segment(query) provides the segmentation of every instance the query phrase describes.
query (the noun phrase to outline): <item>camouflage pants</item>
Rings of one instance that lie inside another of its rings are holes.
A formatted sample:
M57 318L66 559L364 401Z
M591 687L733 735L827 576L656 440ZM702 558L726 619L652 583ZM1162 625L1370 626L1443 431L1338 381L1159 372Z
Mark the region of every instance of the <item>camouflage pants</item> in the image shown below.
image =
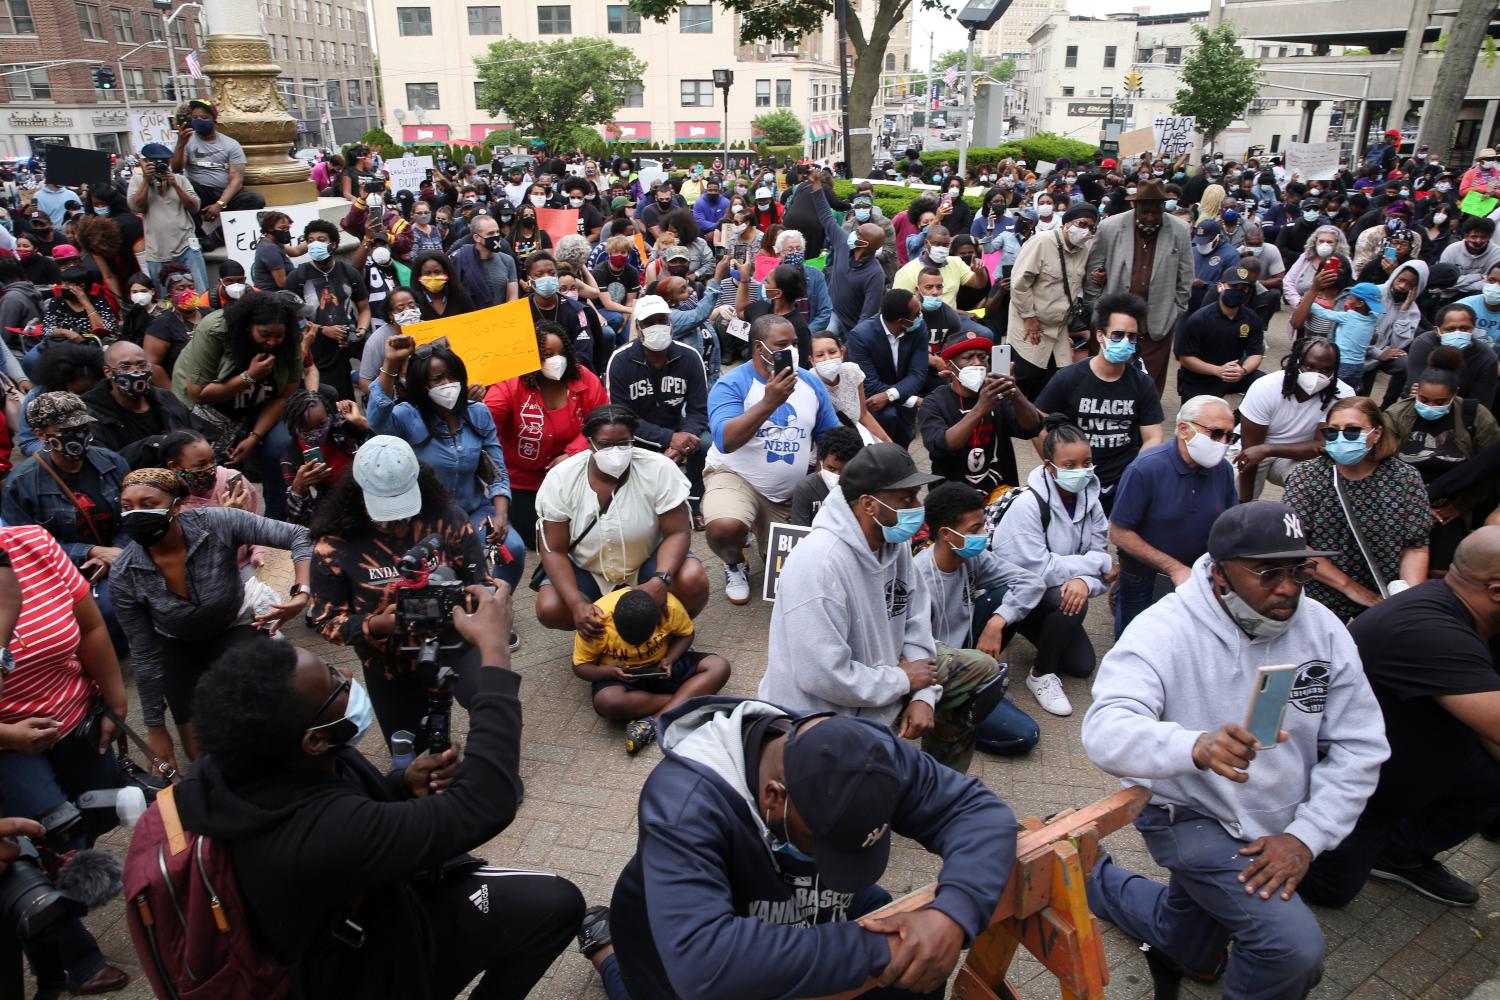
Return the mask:
M973 756L975 724L987 717L1003 696L1006 685L1005 666L992 657L975 649L958 649L938 643L936 649L936 682L943 687L943 694L936 707L934 726L921 745L934 759L965 774Z

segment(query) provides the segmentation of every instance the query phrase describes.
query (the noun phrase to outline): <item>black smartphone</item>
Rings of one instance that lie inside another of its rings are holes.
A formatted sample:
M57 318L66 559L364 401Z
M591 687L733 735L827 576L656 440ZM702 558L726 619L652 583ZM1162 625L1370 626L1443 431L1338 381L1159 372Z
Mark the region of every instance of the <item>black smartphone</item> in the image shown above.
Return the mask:
M788 349L772 352L773 366L773 375L779 375L782 371L792 369L794 365L792 349Z
M324 463L324 457L320 447L311 447L303 450L304 463L309 464L313 462Z

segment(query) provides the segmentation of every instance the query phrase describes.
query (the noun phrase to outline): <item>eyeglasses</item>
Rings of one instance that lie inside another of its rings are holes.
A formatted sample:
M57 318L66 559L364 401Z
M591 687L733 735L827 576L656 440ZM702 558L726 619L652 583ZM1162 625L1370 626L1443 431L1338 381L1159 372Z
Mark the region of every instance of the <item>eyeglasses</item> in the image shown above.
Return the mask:
M342 717L332 722L319 724L317 720L342 693L350 691L352 687L352 679L330 665L329 672L336 682L335 688L320 705L311 717L308 729L317 729L343 721Z
M1240 434L1230 429L1216 428L1207 428L1197 422L1189 420L1185 422L1192 426L1198 431L1206 435L1214 442L1232 445L1240 441Z
M1291 566L1279 566L1262 571L1249 570L1257 579L1262 589L1271 590L1281 585L1290 573L1293 582L1300 586L1304 586L1313 580L1317 564L1311 560Z
M1367 434L1369 429L1353 425L1341 428L1325 427L1321 431L1323 438L1326 442L1333 442L1342 434L1344 439L1350 441L1357 441L1362 434Z
M1138 332L1115 330L1105 332L1105 336L1109 341L1118 342L1127 340L1131 343L1136 343L1138 339Z

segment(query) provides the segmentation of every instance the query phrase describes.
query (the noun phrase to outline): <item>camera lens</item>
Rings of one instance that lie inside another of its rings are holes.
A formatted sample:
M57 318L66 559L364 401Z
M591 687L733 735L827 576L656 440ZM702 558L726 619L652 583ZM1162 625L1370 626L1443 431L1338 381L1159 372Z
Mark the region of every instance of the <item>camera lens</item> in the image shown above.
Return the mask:
M0 881L0 912L23 941L32 939L63 919L83 916L87 907L57 889L40 866L35 849L27 838L16 838L23 852L11 865Z

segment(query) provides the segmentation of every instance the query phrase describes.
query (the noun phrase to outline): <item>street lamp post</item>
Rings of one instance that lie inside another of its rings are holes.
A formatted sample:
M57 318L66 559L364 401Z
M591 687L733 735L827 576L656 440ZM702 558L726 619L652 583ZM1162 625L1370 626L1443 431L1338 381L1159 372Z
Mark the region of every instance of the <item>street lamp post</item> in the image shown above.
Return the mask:
M730 69L715 69L712 74L714 85L723 91L724 115L724 128L722 137L723 149L723 161L727 167L730 158L729 121L729 98L730 90L734 81L734 71Z
M195 2L182 3L175 11L164 17L163 25L170 66L170 71L174 94L174 100L180 103L182 99L182 91L172 34L172 26L177 17L191 8L202 12L202 4ZM171 9L171 0L153 0L155 6L164 12Z
M849 131L849 114L848 99L849 91L846 22L848 0L835 0L835 10L837 29L837 49L839 65L841 123L844 170L842 174L845 179L852 179L852 147Z
M118 78L121 83L125 107L128 116L131 111L130 86L125 82L123 62L142 49L164 47L161 42L150 41L136 46L121 56L117 58Z

